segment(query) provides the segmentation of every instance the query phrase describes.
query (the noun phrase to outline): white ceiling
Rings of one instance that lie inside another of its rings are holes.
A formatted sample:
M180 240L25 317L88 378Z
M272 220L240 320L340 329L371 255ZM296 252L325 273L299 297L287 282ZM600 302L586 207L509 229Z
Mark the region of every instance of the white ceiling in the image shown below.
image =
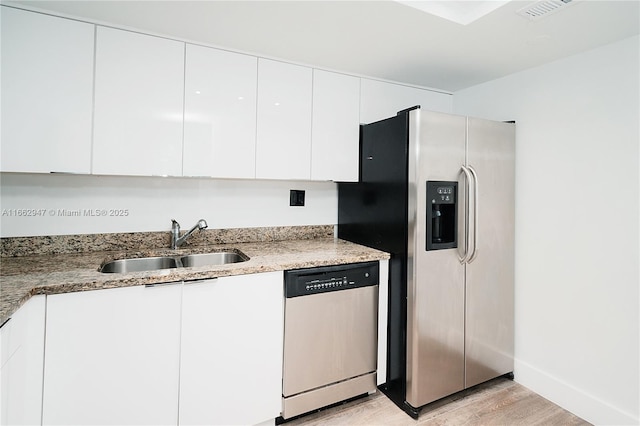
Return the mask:
M278 58L322 68L449 91L458 90L632 36L640 33L640 0L578 0L558 12L539 20L531 21L517 14L517 10L536 1L515 0L466 26L449 21L394 1L91 1L3 1L4 4L23 6L120 26L273 58Z

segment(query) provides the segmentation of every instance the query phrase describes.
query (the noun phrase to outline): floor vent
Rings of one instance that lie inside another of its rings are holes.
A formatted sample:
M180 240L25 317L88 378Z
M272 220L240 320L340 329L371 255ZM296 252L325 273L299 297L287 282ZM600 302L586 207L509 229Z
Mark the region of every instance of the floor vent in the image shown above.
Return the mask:
M568 6L579 1L577 0L541 0L527 6L518 10L516 13L531 20L537 20L555 13L560 10L564 10Z

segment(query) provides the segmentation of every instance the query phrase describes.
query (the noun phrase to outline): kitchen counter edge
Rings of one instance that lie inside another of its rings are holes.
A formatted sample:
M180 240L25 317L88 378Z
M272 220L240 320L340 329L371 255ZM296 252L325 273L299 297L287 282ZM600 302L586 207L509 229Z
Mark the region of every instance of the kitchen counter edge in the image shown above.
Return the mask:
M219 277L332 265L382 260L390 257L388 253L335 238L319 238L308 240L288 240L284 241L224 244L191 247L175 251L164 249L118 252L97 252L73 254L38 255L13 258L2 258L0 268L1 287L0 296L0 325L4 324L13 314L34 295L48 295L153 284L210 279ZM166 255L178 256L186 254L223 251L240 250L249 257L249 261L222 265L169 269L130 273L101 273L97 269L106 262L121 258Z

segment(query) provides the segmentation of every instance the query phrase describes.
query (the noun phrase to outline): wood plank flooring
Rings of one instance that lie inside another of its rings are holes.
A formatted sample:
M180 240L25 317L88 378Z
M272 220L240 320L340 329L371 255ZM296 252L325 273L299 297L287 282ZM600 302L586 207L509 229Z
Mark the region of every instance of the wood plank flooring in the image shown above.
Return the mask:
M503 425L507 426L566 425L591 425L585 421L511 380L499 378L429 405L423 409L418 420L414 420L401 410L383 394L379 391L372 395L342 405L327 409L284 423L284 426L366 425L404 426L423 425L431 426L450 425Z

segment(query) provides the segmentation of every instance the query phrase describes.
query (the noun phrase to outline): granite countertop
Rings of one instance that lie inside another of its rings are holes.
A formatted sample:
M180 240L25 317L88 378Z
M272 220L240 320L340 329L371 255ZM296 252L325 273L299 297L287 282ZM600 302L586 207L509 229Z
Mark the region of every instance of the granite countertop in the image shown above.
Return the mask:
M0 325L4 322L33 295L47 295L159 283L205 279L218 277L311 267L372 261L390 258L388 254L377 250L334 238L317 238L313 239L205 245L177 250L164 249L136 251L110 251L64 254L45 254L17 257L2 257L0 267L1 290L0 295ZM101 265L111 260L135 257L175 255L238 250L250 257L248 261L217 266L189 267L129 273L102 273L97 270Z

